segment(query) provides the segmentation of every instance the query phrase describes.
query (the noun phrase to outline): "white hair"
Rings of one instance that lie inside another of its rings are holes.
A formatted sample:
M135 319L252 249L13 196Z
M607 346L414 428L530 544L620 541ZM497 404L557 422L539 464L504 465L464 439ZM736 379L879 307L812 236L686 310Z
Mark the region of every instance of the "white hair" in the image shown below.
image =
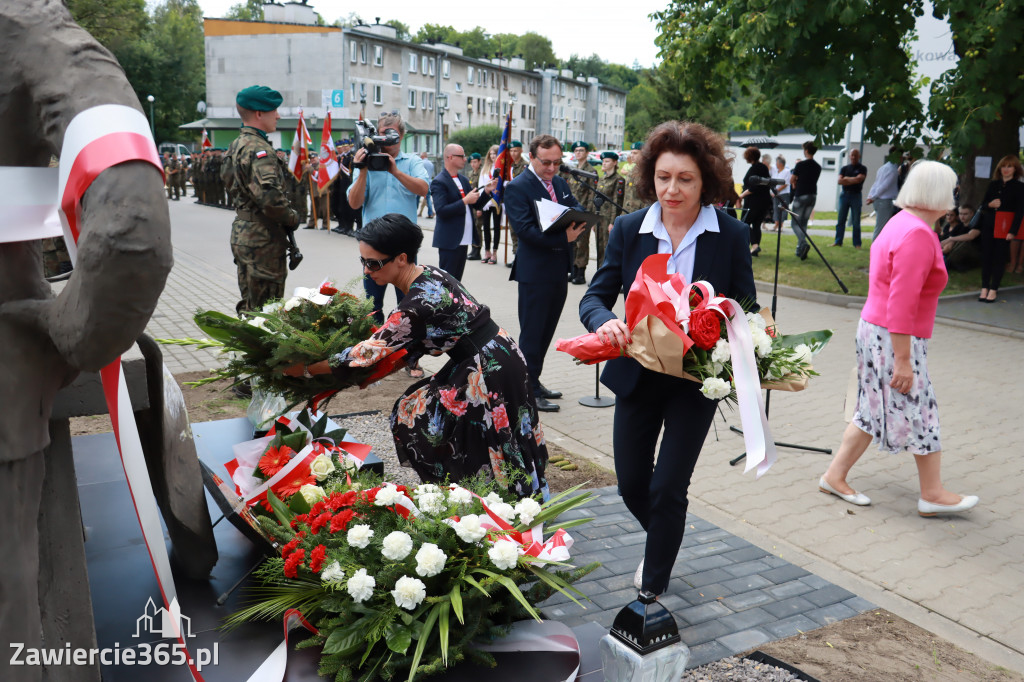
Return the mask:
M948 211L954 207L954 190L957 183L957 174L947 165L938 161L920 160L912 165L905 182L893 204L903 208L915 208L938 211Z

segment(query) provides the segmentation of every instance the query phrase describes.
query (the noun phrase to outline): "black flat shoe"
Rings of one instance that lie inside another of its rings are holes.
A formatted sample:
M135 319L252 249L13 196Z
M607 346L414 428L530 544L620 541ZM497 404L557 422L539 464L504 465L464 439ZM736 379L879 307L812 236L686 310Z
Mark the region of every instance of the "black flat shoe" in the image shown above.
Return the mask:
M759 257L759 253L761 252L761 248L758 244L752 252L751 250L751 256L755 257Z

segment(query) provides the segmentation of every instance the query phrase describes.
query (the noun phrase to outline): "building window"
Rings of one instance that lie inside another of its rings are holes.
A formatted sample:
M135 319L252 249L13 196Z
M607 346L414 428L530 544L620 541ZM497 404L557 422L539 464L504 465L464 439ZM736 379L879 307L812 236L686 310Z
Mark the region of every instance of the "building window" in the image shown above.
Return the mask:
M521 105L521 118L526 118L527 108L528 107L525 104Z
M446 79L450 78L451 64L450 60L442 60L442 76Z
M435 57L431 57L429 60L429 66L428 75L433 76L435 75Z
M417 71L418 63L418 56L415 54L409 54L409 72L415 73Z
M420 97L421 105L421 109L426 110L427 109L428 99L428 92L422 92Z
M428 57L424 55L421 58L421 73L425 76L428 72Z
M432 92L428 93L428 108L431 110L435 109L434 108L434 94L435 93Z
M455 92L457 93L461 93L462 91L462 85L460 82L456 82L455 85Z
M360 63L366 64L367 60L367 51L365 42L360 42L359 45Z
M503 89L508 90L509 86L509 79L508 74L502 74L503 88Z
M400 79L400 74L397 72L393 72L392 75L392 84L396 85L400 84L401 80Z
M467 70L467 81L471 86L474 82L474 67L468 65Z
M382 86L376 83L373 87L373 102L378 105L383 103L382 90Z
M350 40L350 54L351 62L353 63L357 62L357 51L358 47L357 42Z
M411 109L415 109L416 105L416 99L417 95L415 90L410 89L409 93L408 102L408 107Z
M455 114L455 122L460 124L462 120L461 113L457 112Z
M521 94L526 94L527 92L527 83L525 79L521 82Z
M351 102L354 103L359 101L358 93L357 89L357 85L354 81L351 84Z
M379 67L383 65L383 47L379 45L374 45L374 65Z

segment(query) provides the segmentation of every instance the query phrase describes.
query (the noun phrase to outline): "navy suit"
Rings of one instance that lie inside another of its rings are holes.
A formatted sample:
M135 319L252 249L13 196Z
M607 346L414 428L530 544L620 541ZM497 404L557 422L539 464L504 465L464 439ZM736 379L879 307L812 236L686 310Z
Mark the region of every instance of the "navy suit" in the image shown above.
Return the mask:
M688 503L687 492L692 473L714 416L716 403L700 394L700 384L645 369L631 357L609 360L600 380L616 394L613 443L619 491L626 506L648 532L642 586L658 595L667 589L673 564L682 542ZM580 304L580 319L591 333L607 321L616 317L611 311L620 293L626 295L644 258L658 252L658 239L652 234L638 233L649 208L617 218L609 238L604 262L598 270ZM716 293L734 298L750 310L757 310L747 226L718 210L719 233L706 231L696 239L693 280L707 280L714 286ZM662 427L664 432L656 466L653 453Z
M432 245L439 250L439 267L461 281L467 258L467 246L461 244L465 231L467 206L463 201L463 197L451 176L445 168L433 178L429 191L434 206L436 221ZM466 177L460 174L458 177L466 194L475 189ZM481 209L490 199L490 195L482 191L480 198L472 207ZM472 237L472 227L470 233Z
M526 360L533 392L538 395L544 358L552 340L567 294L568 279L573 251L564 231L542 232L537 218L535 202L540 199L552 200L545 186L532 170L526 169L505 188L504 205L511 227L518 237L518 247L512 269L510 279L518 282L518 306L520 329L519 346ZM556 174L551 182L559 203L578 210L582 208L573 196L566 182Z

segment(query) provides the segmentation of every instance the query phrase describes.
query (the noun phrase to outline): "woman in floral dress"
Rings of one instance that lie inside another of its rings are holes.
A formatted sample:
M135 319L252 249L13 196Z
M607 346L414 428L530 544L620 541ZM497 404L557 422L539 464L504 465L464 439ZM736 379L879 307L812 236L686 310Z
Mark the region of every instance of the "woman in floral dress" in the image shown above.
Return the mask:
M516 343L490 319L489 307L479 304L460 282L441 269L414 263L423 238L420 228L400 214L388 214L369 223L358 233L360 257L365 272L378 284L395 284L406 296L373 336L333 357L308 366L289 368L288 374L307 376L332 372L340 376L350 369L384 365L394 371L424 355L449 354L449 362L434 375L412 384L396 403L390 420L399 459L405 465L414 467L424 482L456 481L481 473L503 482L519 497L541 492L547 498L545 471L548 453L529 384L525 361Z

